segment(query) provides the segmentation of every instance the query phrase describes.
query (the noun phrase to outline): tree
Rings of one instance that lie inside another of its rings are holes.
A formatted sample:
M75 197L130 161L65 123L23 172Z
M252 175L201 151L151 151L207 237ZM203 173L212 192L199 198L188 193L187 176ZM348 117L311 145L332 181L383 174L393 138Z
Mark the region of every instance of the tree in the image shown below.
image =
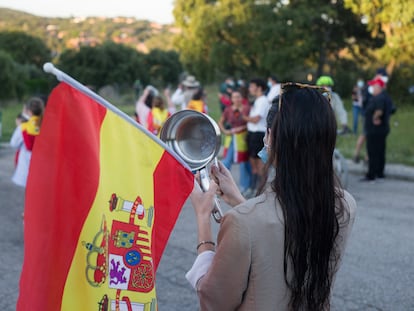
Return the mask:
M147 69L147 73L149 76L150 83L159 86L164 86L168 84L177 84L179 75L182 71L182 66L179 60L179 56L177 52L173 51L164 51L157 49L155 49L145 56L145 65Z
M385 37L385 43L382 48L378 51L378 58L387 64L388 73L391 74L396 66L406 62L412 65L414 57L414 46L413 42L414 34L414 6L412 1L404 0L384 0L380 1L364 0L344 0L346 7L351 9L356 14L360 17L361 21L367 24L374 38L381 37Z
M7 52L0 50L0 72L2 73L0 76L0 99L22 98L24 94L24 81L28 79L27 72L24 71L22 66L14 62L13 58Z
M22 32L0 32L0 50L5 51L11 55L15 61L21 64L33 64L40 68L44 65L43 64L51 59L50 52L44 42L40 39Z
M85 46L80 48L79 51L73 50L68 50L62 53L59 60L58 65L62 70L68 73L84 84L88 84L98 88L110 84L116 84L120 85L124 84L131 85L138 77L143 77L141 80L145 83L147 82L145 69L143 60L144 56L133 49L124 45L107 42L102 45L94 47Z
M330 65L338 59L340 51L345 50L357 56L356 43L363 48L372 45L368 32L358 19L349 9L344 9L342 1L322 0L216 0L176 0L174 10L175 21L182 31L177 41L183 63L202 78L211 78L221 72L229 74L256 74L265 75L271 72L281 73L285 78L296 79L300 76L304 79L303 73L312 71L316 76L330 70Z

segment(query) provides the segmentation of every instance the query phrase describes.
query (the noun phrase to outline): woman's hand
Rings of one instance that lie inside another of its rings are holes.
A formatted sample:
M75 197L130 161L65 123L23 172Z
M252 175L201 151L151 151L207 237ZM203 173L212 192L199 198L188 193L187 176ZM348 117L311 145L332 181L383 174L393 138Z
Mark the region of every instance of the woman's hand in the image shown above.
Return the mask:
M191 202L193 207L198 221L202 220L203 221L207 219L209 220L211 216L212 211L214 207L214 200L218 187L215 181L211 180L209 189L205 192L202 191L198 181L199 179L199 173L197 173L194 183L194 187L190 197Z
M214 206L214 202L215 194L218 188L217 184L211 180L209 189L205 192L202 191L199 182L199 173L197 173L194 183L194 187L192 192L190 196L190 199L196 215L197 224L198 228L198 243L209 241L208 243L198 244L197 251L199 253L209 250L214 252L214 245L212 233L211 228L211 214Z
M219 187L218 191L222 199L228 204L233 207L247 200L242 196L242 195L237 186L229 170L220 162L218 162L219 167L212 165L211 169L211 173L212 177Z

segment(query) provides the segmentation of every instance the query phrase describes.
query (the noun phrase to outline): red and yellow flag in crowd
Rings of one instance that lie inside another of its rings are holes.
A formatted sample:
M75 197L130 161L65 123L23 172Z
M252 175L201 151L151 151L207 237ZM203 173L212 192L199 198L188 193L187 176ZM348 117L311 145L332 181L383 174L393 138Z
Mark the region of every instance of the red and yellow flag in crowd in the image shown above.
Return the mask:
M49 97L39 136L34 147L26 194L24 238L24 262L20 282L20 290L17 306L17 311L34 310L50 311L63 310L142 310L149 311L157 310L155 283L155 274L164 248L181 209L193 186L193 176L190 170L172 155L157 138L103 106L95 100L62 81L54 90Z

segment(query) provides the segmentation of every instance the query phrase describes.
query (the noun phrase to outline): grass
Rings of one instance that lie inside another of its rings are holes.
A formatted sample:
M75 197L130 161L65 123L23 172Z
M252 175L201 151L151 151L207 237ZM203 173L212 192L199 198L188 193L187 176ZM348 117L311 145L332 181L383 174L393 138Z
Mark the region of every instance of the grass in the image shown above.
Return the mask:
M15 102L11 102L9 103L4 105L0 107L0 111L1 117L0 122L2 123L1 130L2 128L0 140L2 142L8 142L10 139L16 126L15 120L17 115L22 112L23 105Z
M387 156L386 154L387 163L399 163L414 166L414 135L412 135L414 124L411 120L414 120L414 107L405 106L407 107L400 107L395 114L391 116L390 123L390 133L387 138ZM346 158L353 158L357 138L354 134L348 134L350 135L338 136L337 141L337 147ZM347 109L348 113L348 121L351 129L352 115L349 109ZM363 154L366 153L365 148L363 148ZM358 128L361 129L362 125Z
M414 106L399 107L395 114L391 118L391 132L387 139L387 163L399 163L414 166L414 135L412 135L414 128ZM4 142L8 142L15 127L15 118L22 109L22 104L15 103L9 103L5 106L0 107L0 112L2 112L2 134L0 141ZM208 110L211 117L217 121L221 113L218 98L218 85L210 85L206 87ZM352 158L354 152L357 136L351 134L343 136L338 136L337 143L337 147L345 157ZM133 95L127 94L115 100L108 100L112 103L116 105L123 111L129 115L133 115L134 111L134 104L135 100ZM345 105L348 112L348 122L351 129L352 117L350 101L345 101ZM363 151L365 154L365 147Z

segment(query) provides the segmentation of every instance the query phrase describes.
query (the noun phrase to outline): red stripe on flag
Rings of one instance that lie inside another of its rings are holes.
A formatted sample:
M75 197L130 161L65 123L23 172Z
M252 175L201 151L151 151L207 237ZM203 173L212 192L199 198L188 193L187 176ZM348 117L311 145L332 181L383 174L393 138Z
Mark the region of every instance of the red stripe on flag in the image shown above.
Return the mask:
M157 270L162 254L168 241L168 239L175 224L182 207L193 188L194 184L193 174L175 159L175 158L165 151L154 172L154 208L155 212L154 225L154 234L155 238L152 239L152 252L154 255L154 261L155 271Z
M65 282L84 222L95 198L99 180L99 156L100 128L107 110L85 95L66 84L62 83L55 88L50 96L39 136L34 147L26 192L24 248L25 255L20 284L20 291L17 307L17 311L32 310L54 311L60 310ZM82 179L86 183L77 183ZM65 195L70 193L76 195Z

